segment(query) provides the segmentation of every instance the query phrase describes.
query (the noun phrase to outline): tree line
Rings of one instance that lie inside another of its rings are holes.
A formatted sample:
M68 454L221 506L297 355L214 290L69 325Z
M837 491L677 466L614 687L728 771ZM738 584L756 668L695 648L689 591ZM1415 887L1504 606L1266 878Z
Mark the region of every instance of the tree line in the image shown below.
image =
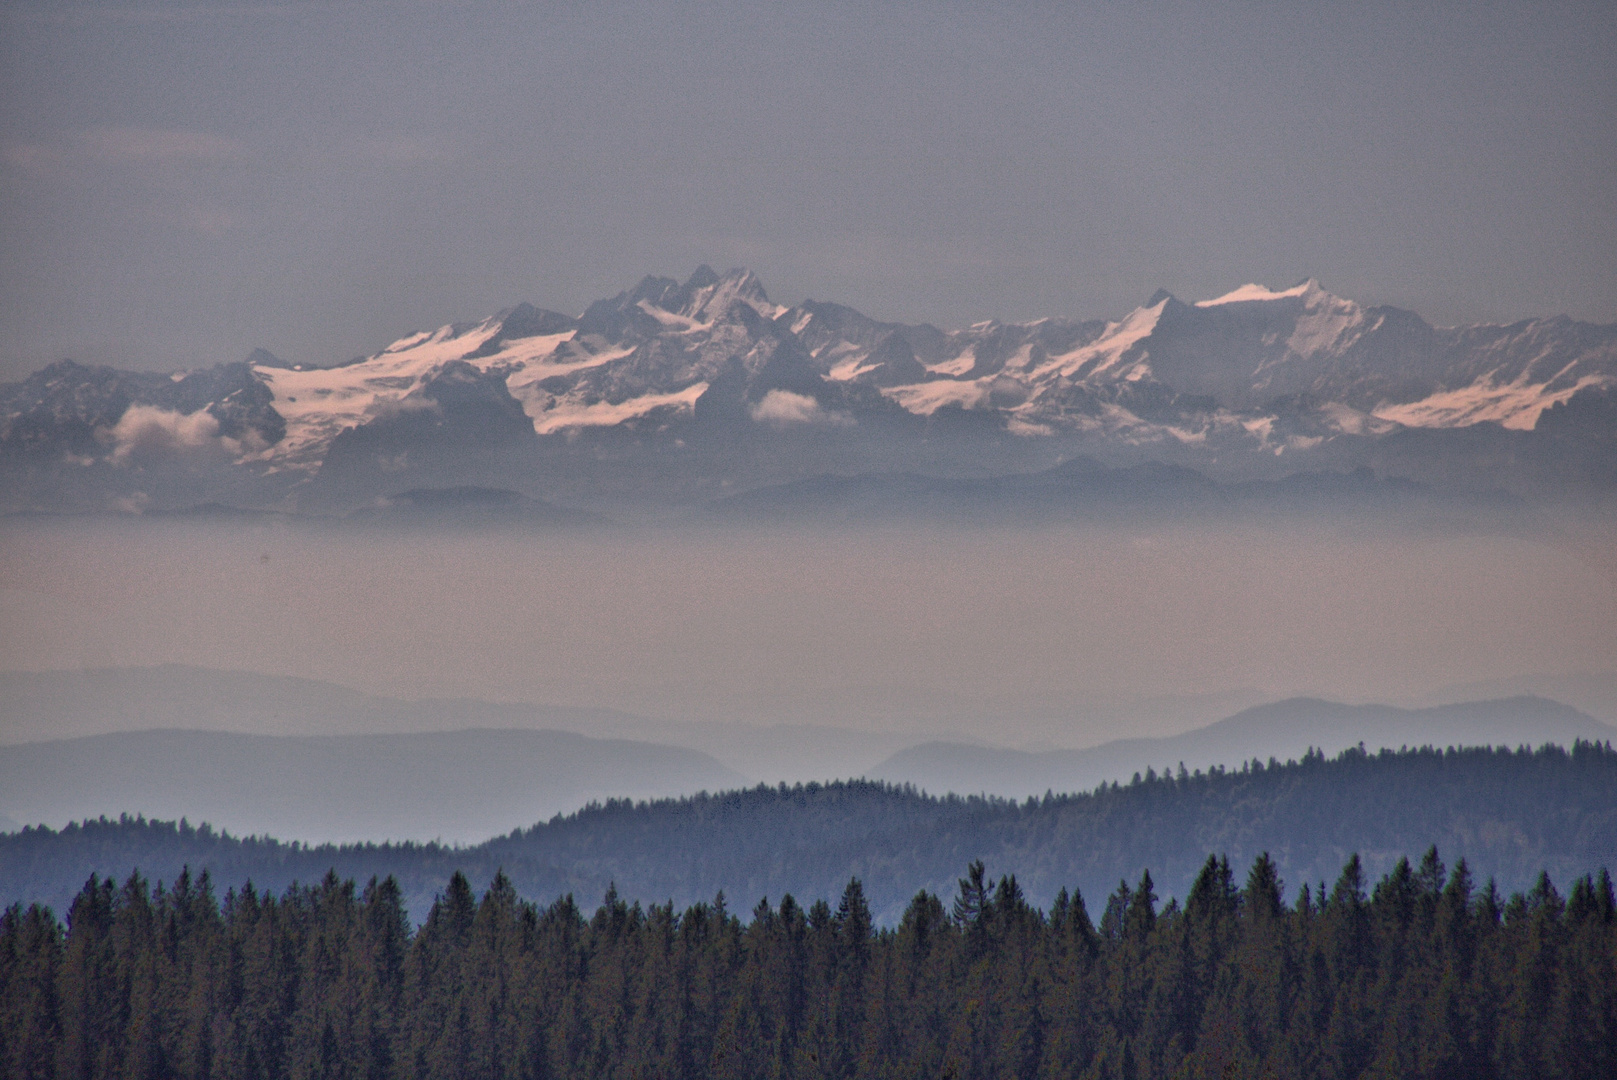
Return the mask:
M131 874L122 884L92 876L73 900L64 927L47 907L13 905L0 918L0 1070L19 1080L511 1078L1224 1077L1574 1078L1617 1075L1617 909L1608 872L1577 877L1564 897L1547 874L1508 899L1491 882L1478 886L1463 859L1449 871L1433 847L1416 866L1402 858L1372 888L1356 855L1329 887L1303 885L1288 903L1274 860L1260 854L1240 882L1227 857L1207 857L1183 902L1160 903L1150 873L1120 884L1091 913L1079 891L1062 889L1044 910L1029 903L1015 876L993 877L975 860L947 899L922 889L893 926L878 926L857 878L832 903L762 900L742 919L722 895L685 907L629 903L611 889L591 914L567 896L545 905L523 900L502 872L479 897L457 871L418 929L411 926L396 879L324 880L273 894L247 885L217 900L209 876L183 872L167 887Z
M1281 876L1293 882L1331 880L1354 851L1372 879L1390 871L1401 855L1434 844L1510 892L1530 889L1540 869L1565 882L1603 865L1617 867L1617 753L1608 744L1580 743L1568 748L1350 750L1329 759L1315 752L1296 762L1252 761L1238 768L1188 771L1172 762L1123 784L1023 801L926 793L871 781L769 786L642 803L619 800L588 807L471 847L404 843L315 846L260 837L239 838L202 826L129 817L0 835L0 905L38 901L65 912L90 872L122 882L134 868L172 882L184 866L209 871L220 889L250 880L278 894L294 881L315 882L331 867L344 879L397 878L411 922L420 923L457 868L485 883L501 868L520 894L546 904L566 894L598 898L612 882L625 898L688 907L722 889L730 896L833 896L857 876L878 924L895 925L918 889L950 894L961 867L976 859L1016 870L1029 901L1048 909L1062 886L1104 896L1121 877L1134 882L1149 867L1161 896L1185 898L1210 850L1244 866L1268 850Z

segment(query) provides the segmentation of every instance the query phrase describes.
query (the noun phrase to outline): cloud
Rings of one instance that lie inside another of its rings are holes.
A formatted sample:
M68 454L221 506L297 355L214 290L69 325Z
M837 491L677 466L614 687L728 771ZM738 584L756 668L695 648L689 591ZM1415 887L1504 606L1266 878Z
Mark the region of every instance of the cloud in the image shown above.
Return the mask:
M769 391L760 401L750 407L749 412L752 419L757 422L777 425L808 424L820 423L841 426L851 426L854 422L848 414L825 411L816 400L809 396L779 389Z
M118 497L111 500L111 507L120 513L136 515L143 513L149 506L152 500L148 493L138 491L126 497Z
M242 440L219 436L219 421L204 409L185 414L153 406L137 404L130 406L116 424L104 432L104 438L114 446L109 458L114 464L123 465L139 460L186 454L216 454L233 457L257 447L245 444Z
M0 156L10 165L35 178L53 180L106 168L138 169L168 174L202 166L222 165L242 161L248 156L247 147L237 140L198 131L128 127L108 127L69 132L47 142L11 143L0 150Z
M206 163L236 160L244 156L245 148L236 140L201 132L179 130L120 127L93 129L78 133L72 143L91 160L113 163L155 162Z

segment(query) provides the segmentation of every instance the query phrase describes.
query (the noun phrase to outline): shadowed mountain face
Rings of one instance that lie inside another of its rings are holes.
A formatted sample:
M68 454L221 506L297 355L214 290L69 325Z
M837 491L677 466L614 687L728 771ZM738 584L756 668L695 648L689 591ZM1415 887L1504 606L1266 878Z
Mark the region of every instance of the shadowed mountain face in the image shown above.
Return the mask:
M932 792L982 793L1017 798L1089 788L1151 770L1169 775L1179 768L1235 767L1252 760L1300 759L1311 749L1330 755L1361 744L1369 748L1492 746L1537 746L1547 742L1568 746L1579 740L1602 742L1617 739L1617 728L1557 702L1531 696L1410 710L1380 705L1357 706L1300 698L1254 707L1209 726L1169 738L1120 740L1088 749L1032 752L935 741L900 751L867 773L871 778L913 785Z
M141 493L157 509L230 493L237 504L346 508L411 488L481 486L581 499L606 495L684 501L815 474L905 470L946 477L1034 471L1083 452L1119 465L1157 458L1237 479L1359 467L1446 484L1537 491L1546 481L1605 490L1617 482L1617 329L1550 317L1502 327L1434 328L1410 311L1362 306L1307 282L1281 291L1250 284L1216 299L1187 303L1163 292L1120 319L987 323L952 331L879 322L841 305L810 301L790 308L771 301L754 273L701 268L686 281L652 277L574 318L524 304L480 322L407 335L375 355L336 367L290 366L260 350L248 361L172 378L60 363L0 390L0 507L103 509Z

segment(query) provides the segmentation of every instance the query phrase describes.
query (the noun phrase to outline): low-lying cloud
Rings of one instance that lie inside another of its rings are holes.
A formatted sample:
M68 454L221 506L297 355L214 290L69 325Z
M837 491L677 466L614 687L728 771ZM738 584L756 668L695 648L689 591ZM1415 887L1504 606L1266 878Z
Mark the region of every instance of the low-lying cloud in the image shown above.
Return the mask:
M220 422L205 409L188 414L153 406L137 404L129 407L116 424L105 432L105 437L113 446L108 458L115 464L126 465L139 460L158 459L180 455L212 454L222 457L235 457L252 448L239 439L220 436Z
M816 399L807 395L777 389L770 391L758 402L749 408L750 417L756 422L778 425L813 424L829 424L839 426L851 426L854 421L847 414L825 410Z

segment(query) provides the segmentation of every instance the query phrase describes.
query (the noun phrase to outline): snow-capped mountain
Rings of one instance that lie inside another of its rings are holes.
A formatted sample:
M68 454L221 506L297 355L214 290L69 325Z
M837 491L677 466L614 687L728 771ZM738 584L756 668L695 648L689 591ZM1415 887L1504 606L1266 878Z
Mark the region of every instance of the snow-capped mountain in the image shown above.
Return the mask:
M920 418L946 408L996 412L1010 434L1032 436L1103 429L1129 437L1195 439L1222 425L1247 430L1260 446L1289 398L1309 397L1325 428L1353 434L1384 433L1400 427L1454 428L1485 421L1530 430L1543 410L1584 390L1617 385L1617 329L1548 318L1507 326L1435 329L1407 310L1365 307L1327 293L1312 280L1281 292L1250 284L1216 299L1186 304L1164 293L1115 322L1047 320L1026 324L983 323L955 332L877 322L847 307L810 301L790 309L771 303L754 273L736 270L720 278L704 266L684 284L656 277L574 319L524 305L472 326L449 326L403 338L376 355L344 368L320 371L257 368L287 424L286 440L261 452L262 459L313 468L337 434L409 401L452 360L498 376L541 435L624 425L666 425L695 417L699 404L745 410L754 421L781 424L849 421L887 401Z
M1418 429L1532 432L1559 406L1560 428L1608 441L1617 379L1617 325L1591 325L1556 316L1504 326L1435 328L1408 310L1366 306L1329 294L1312 279L1279 292L1253 283L1213 299L1186 303L1162 291L1117 321L1046 319L1023 324L981 323L956 331L880 322L842 305L812 301L789 307L773 303L750 270L717 275L704 265L685 282L653 277L575 317L522 304L485 320L406 335L372 356L334 367L290 365L259 349L247 362L165 377L59 363L0 391L0 448L12 461L125 467L188 456L295 483L365 462L383 471L492 451L520 455L603 436L631 436L637 446L680 445L705 433L767 441L813 431L821 444L861 445L872 469L893 440L944 440L949 432L970 431L972 440L1026 446L1084 444L1193 456L1305 455L1337 444L1360 448Z

